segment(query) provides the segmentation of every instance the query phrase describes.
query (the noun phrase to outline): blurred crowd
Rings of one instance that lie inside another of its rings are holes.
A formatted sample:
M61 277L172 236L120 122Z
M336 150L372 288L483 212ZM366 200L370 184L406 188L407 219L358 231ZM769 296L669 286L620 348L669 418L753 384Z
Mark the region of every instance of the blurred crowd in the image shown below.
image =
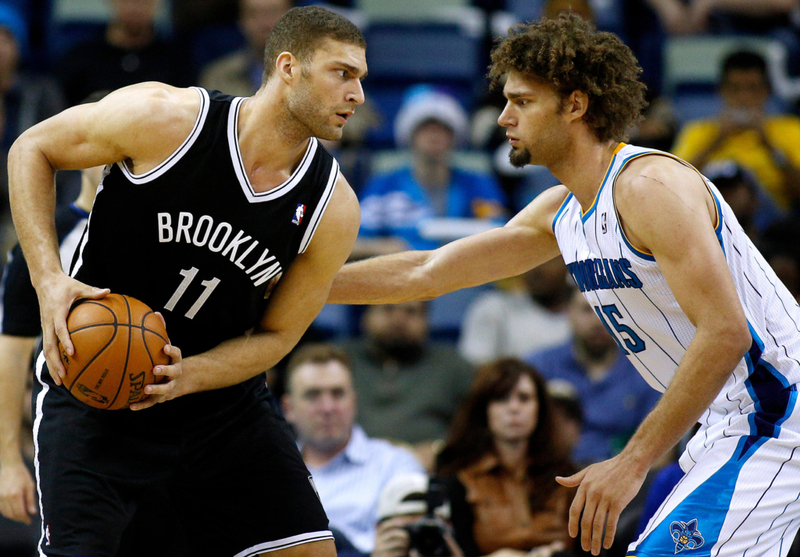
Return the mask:
M556 180L544 167L513 168L508 162L509 146L497 121L505 99L484 80L492 42L515 23L571 11L620 36L639 58L650 101L643 120L629 132L631 143L663 150L688 161L713 181L767 261L798 300L800 289L800 0L342 0L326 2L271 0L0 0L0 249L6 253L17 243L8 205L6 153L17 136L35 123L99 94L145 80L216 89L239 97L254 94L261 82L265 41L278 18L294 5L322 4L350 18L366 35L369 75L363 83L367 102L348 123L342 141L327 144L361 200L362 224L352 259L409 249L430 249L457 238L501 225ZM422 302L366 308L327 306L294 352L267 376L277 404L293 428L335 532L340 555L391 557L442 555L512 557L582 554L565 531L571 493L553 479L617 454L658 399L569 280L559 258L520 277ZM607 555L624 555L627 545L680 476L673 455L652 472L641 494L622 515L617 540ZM0 520L0 556L31 555L38 530ZM58 203L71 204L82 189L80 173L58 173Z

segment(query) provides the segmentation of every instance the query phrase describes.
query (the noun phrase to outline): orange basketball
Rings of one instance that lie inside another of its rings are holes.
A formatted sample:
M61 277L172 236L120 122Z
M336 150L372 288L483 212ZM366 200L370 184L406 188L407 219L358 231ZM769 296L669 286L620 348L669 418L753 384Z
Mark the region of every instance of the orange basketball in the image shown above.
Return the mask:
M162 350L169 341L163 322L147 305L132 297L116 294L111 294L99 300L85 299L73 306L67 320L67 326L75 350L73 356L68 356L59 342L61 358L66 370L64 385L77 399L95 408L114 410L126 408L145 397L144 386L164 380L163 376L156 378L153 373L154 366L169 364L169 358Z

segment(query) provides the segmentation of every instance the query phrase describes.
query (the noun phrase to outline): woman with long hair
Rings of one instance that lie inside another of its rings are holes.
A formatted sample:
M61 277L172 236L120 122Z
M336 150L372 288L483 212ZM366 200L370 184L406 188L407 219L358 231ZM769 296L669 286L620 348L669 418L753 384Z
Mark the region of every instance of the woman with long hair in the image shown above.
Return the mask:
M503 557L530 555L547 556L570 547L572 543L567 531L568 512L572 491L557 484L554 477L571 475L572 468L569 458L569 446L559 438L557 418L553 413L544 380L532 366L516 359L503 359L487 365L479 370L468 396L456 414L447 443L437 458L436 471L448 487L456 537L466 557L474 557L502 552Z

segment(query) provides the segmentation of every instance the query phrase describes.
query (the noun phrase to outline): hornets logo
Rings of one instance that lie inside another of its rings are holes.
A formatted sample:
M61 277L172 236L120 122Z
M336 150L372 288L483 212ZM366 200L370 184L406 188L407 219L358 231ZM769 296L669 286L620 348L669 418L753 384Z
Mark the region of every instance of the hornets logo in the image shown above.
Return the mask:
M697 519L693 519L687 523L682 521L675 521L670 524L670 530L672 538L676 545L674 554L677 554L684 550L691 550L699 548L704 545L704 538L697 529L698 522Z

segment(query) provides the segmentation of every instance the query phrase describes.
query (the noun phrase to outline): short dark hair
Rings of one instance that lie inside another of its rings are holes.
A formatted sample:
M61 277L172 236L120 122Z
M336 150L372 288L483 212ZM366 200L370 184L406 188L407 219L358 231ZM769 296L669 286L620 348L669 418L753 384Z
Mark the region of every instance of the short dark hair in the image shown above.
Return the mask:
M554 19L545 19L528 24L521 24L509 30L509 35L492 50L489 76L493 86L497 86L504 75L514 70L528 78L533 78L547 83L564 99L577 89L589 95L589 106L583 118L596 137L601 141L624 139L627 128L641 118L641 112L646 105L645 96L646 86L638 79L642 71L631 50L614 33L598 32L592 24L571 13L565 13Z
M366 42L360 30L349 20L338 14L316 6L291 8L280 18L271 32L266 44L263 80L265 81L272 75L276 58L283 52L289 51L303 63L308 62L323 42L328 39L366 48Z
M352 366L351 359L345 351L336 345L329 343L307 343L296 349L289 359L286 367L285 380L286 391L290 391L291 377L298 368L308 363L321 364L327 363L333 361L340 363L350 372Z
M723 61L721 78L723 82L731 71L740 70L756 70L760 72L764 78L765 83L769 84L769 80L766 61L760 54L751 50L741 49L733 52L726 56Z

